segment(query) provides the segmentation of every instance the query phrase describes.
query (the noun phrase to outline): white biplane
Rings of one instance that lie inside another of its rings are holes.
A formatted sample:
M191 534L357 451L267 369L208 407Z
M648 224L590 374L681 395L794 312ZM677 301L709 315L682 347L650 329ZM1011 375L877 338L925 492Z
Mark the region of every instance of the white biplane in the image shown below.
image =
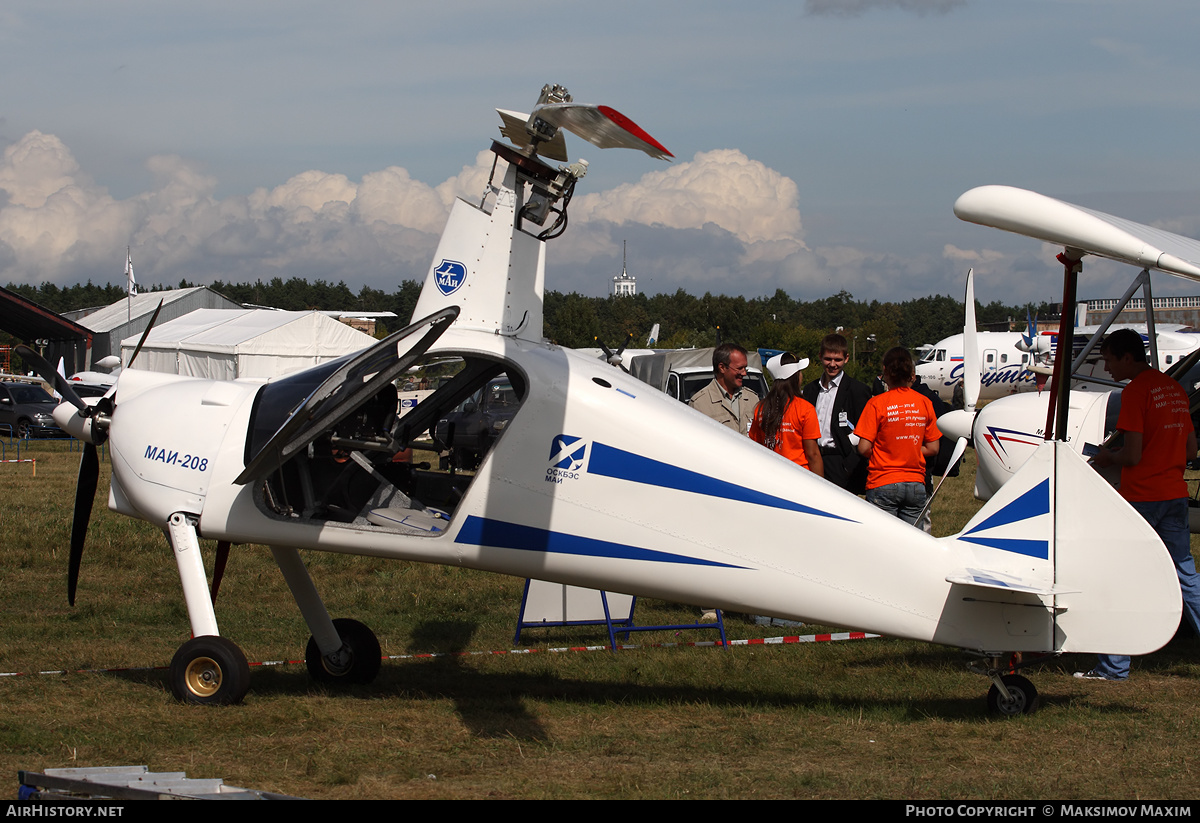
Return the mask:
M949 437L972 438L978 459L975 496L986 501L1008 481L1047 438L1046 431L1056 432L1082 454L1090 455L1113 434L1119 410L1121 384L1108 379L1097 361L1099 340L1111 329L1123 327L1113 322L1140 288L1146 309L1146 326L1140 328L1150 349L1151 363L1181 380L1197 408L1196 365L1200 351L1192 334L1163 333L1154 322L1150 270L1200 281L1200 241L1057 200L1031 191L1002 186L983 186L964 193L955 204L955 214L964 220L1021 234L1065 248L1057 259L1064 264L1072 294L1064 294L1064 304L1074 305L1074 284L1087 254L1137 266L1140 270L1119 302L1081 346L1061 345L1065 332L1073 332L1068 324L1058 332L1061 354L1057 373L1071 375L1071 391L1054 394L1017 394L996 400L977 411L952 412L939 418L939 426ZM978 345L971 299L963 337L967 350Z
M98 469L96 444L107 440L112 464L110 509L163 526L174 550L193 635L176 653L169 668L173 693L186 702L222 704L240 701L250 685L246 658L232 640L221 636L197 540L219 540L218 566L230 543L268 544L312 633L306 660L311 675L326 683L367 683L381 667L379 644L370 629L355 620L331 619L302 560L301 550L330 551L452 565L795 620L856 628L965 648L979 656L972 666L992 678L989 706L1008 715L1033 709L1037 690L1011 669L1010 652L1151 652L1169 641L1180 620L1180 595L1173 564L1154 532L1065 444L1047 443L959 535L936 540L612 367L543 340L544 245L560 232L583 162L553 168L538 155L566 158L560 127L603 147L631 147L661 159L671 155L648 134L612 108L575 104L561 87L548 87L531 115L501 111L508 144L493 141L494 171L480 202L456 201L427 276L412 324L367 350L263 385L187 378L125 369L111 394L90 406L67 393L55 419L87 444L82 460L67 584L73 601ZM471 478L394 465L393 457L502 372L521 402ZM425 359L461 358L461 371L403 417L397 417L395 379ZM1090 515L1099 507L1109 513L1102 524Z

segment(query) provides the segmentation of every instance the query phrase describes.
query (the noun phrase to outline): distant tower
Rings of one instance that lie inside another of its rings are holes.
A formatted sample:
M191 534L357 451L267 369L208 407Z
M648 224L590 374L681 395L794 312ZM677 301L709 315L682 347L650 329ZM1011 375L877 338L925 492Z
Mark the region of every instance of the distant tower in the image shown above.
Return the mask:
M623 240L623 263L621 275L613 277L613 296L632 296L636 294L636 278L627 273L626 265L625 242Z

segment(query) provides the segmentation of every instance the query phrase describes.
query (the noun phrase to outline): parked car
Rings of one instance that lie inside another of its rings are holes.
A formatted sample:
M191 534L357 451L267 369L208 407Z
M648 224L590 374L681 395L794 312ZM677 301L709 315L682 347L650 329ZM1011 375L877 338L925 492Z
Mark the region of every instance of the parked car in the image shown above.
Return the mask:
M520 402L507 376L502 374L487 382L485 386L436 423L433 431L435 443L440 451L450 451L457 467L469 470L476 468L518 410Z
M0 430L6 430L11 434L22 439L40 435L57 435L62 432L54 423L51 413L59 402L39 385L24 383L0 383Z

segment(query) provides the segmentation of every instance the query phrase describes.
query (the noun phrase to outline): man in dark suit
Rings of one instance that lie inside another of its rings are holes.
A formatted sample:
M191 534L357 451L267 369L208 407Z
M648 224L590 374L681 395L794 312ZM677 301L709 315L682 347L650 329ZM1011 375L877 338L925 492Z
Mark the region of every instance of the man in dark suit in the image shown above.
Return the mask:
M865 490L867 462L858 455L853 430L871 394L869 387L845 374L844 367L848 359L849 347L845 337L835 333L826 336L821 342L819 358L824 370L820 379L804 386L802 396L816 408L822 435L818 443L824 461L825 479L855 494L862 494Z

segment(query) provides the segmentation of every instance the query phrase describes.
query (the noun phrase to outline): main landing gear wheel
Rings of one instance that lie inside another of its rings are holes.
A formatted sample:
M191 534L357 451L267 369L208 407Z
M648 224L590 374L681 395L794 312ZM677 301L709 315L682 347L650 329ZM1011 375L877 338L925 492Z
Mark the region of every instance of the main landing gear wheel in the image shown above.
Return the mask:
M340 618L332 621L343 643L339 651L328 657L322 656L315 639L311 637L307 645L305 659L310 675L318 682L330 685L358 685L370 683L376 678L381 666L381 648L375 635L367 626L353 619Z
M1012 699L1005 699L997 686L993 684L989 690L987 697L987 704L989 713L1005 716L1014 716L1031 713L1036 710L1038 703L1038 693L1032 682L1022 676L1014 674L1008 674L1001 678Z
M234 642L218 636L200 636L192 639L182 645L175 654L170 665L170 678L172 691L175 697L182 702L207 705L229 705L241 702L249 687L249 666L243 653Z

